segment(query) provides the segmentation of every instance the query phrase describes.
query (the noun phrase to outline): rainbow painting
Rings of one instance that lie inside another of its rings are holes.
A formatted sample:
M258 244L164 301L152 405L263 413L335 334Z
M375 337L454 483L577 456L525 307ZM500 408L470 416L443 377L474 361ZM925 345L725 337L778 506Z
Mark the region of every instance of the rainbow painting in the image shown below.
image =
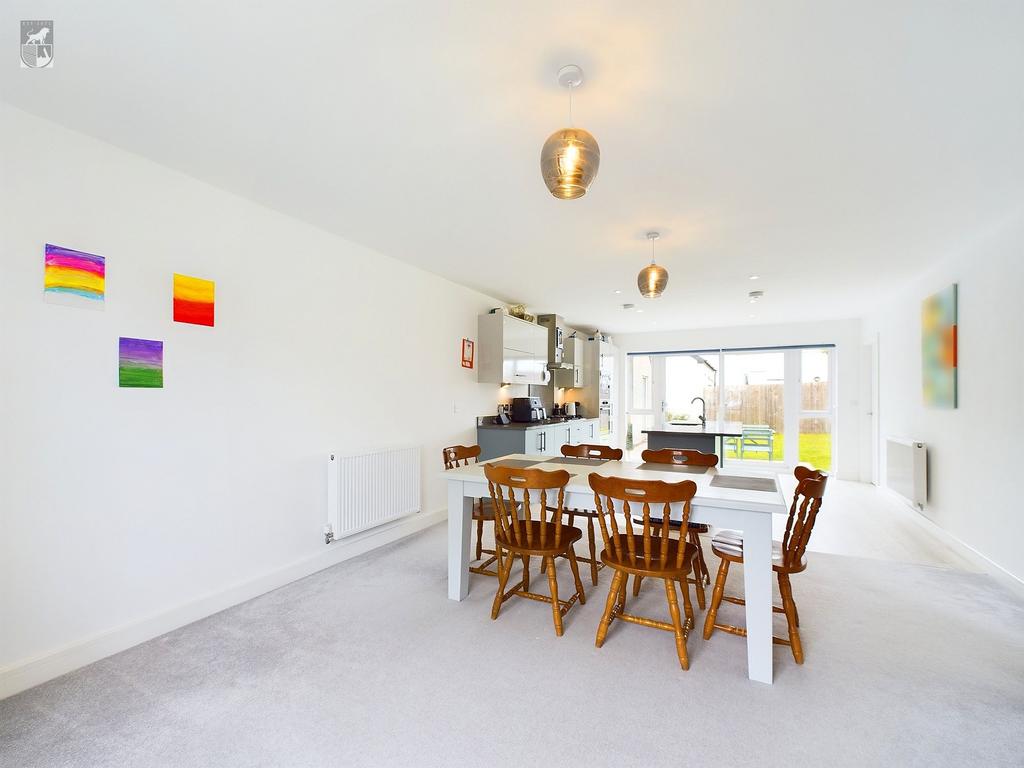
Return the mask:
M119 386L135 388L163 388L163 341L119 337Z
M214 297L215 283L212 281L174 273L173 278L173 321L208 326L214 326Z
M45 243L44 298L48 303L53 303L103 309L105 298L105 258L103 257L62 247Z

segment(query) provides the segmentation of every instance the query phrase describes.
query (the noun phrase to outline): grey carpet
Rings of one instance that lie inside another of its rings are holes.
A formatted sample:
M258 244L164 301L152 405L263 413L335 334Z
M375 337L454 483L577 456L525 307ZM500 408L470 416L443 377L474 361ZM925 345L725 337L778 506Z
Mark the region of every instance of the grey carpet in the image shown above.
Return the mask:
M626 624L614 624L603 649L594 648L594 636L609 581L607 570L586 604L569 612L564 638L555 638L547 605L513 599L494 623L488 618L495 580L474 575L469 600L455 604L446 598L444 525L356 560L349 561L0 703L0 765L101 767L578 765L879 766L1020 766L1024 718L1024 605L986 575L813 553L808 571L793 578L808 660L797 667L786 647L775 647L776 685L769 687L747 681L743 639L719 633L706 642L692 634L690 672L678 669L671 634ZM663 589L648 583L631 610L667 617ZM725 605L723 619L742 622L742 608ZM561 563L563 588L569 587L567 569Z

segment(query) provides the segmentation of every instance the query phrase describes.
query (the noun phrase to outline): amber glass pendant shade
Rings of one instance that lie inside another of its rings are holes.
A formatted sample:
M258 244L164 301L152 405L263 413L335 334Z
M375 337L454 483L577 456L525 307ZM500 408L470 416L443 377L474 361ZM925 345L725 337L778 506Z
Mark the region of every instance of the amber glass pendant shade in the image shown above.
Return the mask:
M600 161L600 150L596 139L588 131L577 128L564 128L553 133L544 144L541 153L541 170L544 181L551 194L560 199L575 199L584 196L597 174Z
M659 298L666 288L668 283L668 273L665 268L656 264L652 263L639 272L637 281L639 290L641 294L644 298Z
M652 231L647 233L646 237L651 244L651 263L639 272L637 281L640 294L644 298L657 298L661 296L668 284L668 273L665 268L656 264L655 259L655 243L660 237L660 233Z

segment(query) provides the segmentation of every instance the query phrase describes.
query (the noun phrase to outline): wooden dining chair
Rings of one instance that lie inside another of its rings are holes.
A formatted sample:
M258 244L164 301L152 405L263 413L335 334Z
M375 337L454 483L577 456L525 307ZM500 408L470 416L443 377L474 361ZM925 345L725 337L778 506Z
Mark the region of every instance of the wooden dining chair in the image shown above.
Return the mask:
M484 468L495 511L495 539L498 569L498 588L492 607L491 619L496 619L504 602L514 596L551 603L556 636L563 635L563 617L578 599L581 605L586 603L573 545L583 535L578 528L563 523L564 490L571 476L566 470L548 472L537 469L524 469L485 464ZM555 561L559 556L569 560L576 591L567 601L559 599ZM529 592L529 565L531 556L541 557L541 570L547 574L550 596ZM505 588L516 557L523 559L523 577L519 584L506 592ZM537 511L537 520L532 519L534 507ZM545 518L550 509L550 519Z
M483 575L498 576L498 571L489 568L497 559L495 550L484 548L483 544L484 522L494 521L494 511L493 502L488 498L481 498L474 501L473 512L473 518L476 522L477 528L477 535L475 553L475 561L481 561L484 554L491 555L488 559L476 566L470 566L470 572ZM482 448L478 445L468 446L457 445L443 448L443 457L445 470L468 465L471 459L475 464L478 460Z
M605 641L611 622L616 619L674 633L679 662L683 670L689 669L686 641L695 619L685 582L696 560L696 548L687 540L670 537L670 504L682 503L682 524L687 524L697 486L691 479L676 483L637 480L591 474L588 481L595 493L595 502L604 545L601 558L605 565L615 571L596 638L596 646L600 648ZM626 613L627 580L630 574L663 580L671 623ZM685 620L681 619L675 585L678 581L682 586ZM624 527L620 531L617 507L623 514ZM638 528L634 523L635 514L640 522ZM654 528L661 528L656 536Z
M597 517L597 513L589 510L569 509L565 511L569 516L569 524L573 526L576 516L586 517L588 523L587 532L590 554L589 558L585 557L577 557L578 561L590 564L592 584L596 586L598 582L598 571L604 567L598 556L596 544L594 521ZM621 460L623 456L622 449L596 444L585 444L571 445L567 444L561 446L561 452L563 456L568 457L613 460Z
M790 583L790 575L806 570L805 551L821 505L828 478L827 474L802 466L797 466L793 472L798 482L789 513L783 542L773 542L772 567L777 576L783 606L773 606L773 612L785 614L789 638L772 637L774 643L790 646L796 663L802 665L804 657L799 631L799 618ZM721 560L712 596L711 604L706 617L703 636L709 640L715 629L742 636L747 635L746 628L716 623L717 614L722 601L745 606L745 599L724 595L724 587L731 563L743 563L743 540L739 533L732 531L721 531L712 538L712 550Z
M718 465L720 459L717 455L690 449L681 449L666 448L657 450L644 450L641 455L643 462L656 464L681 465L710 468ZM708 524L689 522L687 530L687 539L697 547L698 563L693 576L707 585L711 584L710 573L705 560L700 535L709 532ZM703 587L698 592L698 604L704 609ZM634 582L634 595L639 593L639 584ZM671 522L672 527L678 527L678 523Z

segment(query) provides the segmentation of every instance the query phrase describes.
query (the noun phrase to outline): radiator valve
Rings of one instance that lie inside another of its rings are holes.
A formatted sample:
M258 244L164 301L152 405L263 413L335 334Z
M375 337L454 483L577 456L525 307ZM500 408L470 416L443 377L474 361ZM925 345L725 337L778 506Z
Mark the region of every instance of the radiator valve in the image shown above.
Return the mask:
M325 544L329 544L333 542L334 538L334 534L333 529L331 524L326 524L323 531L325 540Z

